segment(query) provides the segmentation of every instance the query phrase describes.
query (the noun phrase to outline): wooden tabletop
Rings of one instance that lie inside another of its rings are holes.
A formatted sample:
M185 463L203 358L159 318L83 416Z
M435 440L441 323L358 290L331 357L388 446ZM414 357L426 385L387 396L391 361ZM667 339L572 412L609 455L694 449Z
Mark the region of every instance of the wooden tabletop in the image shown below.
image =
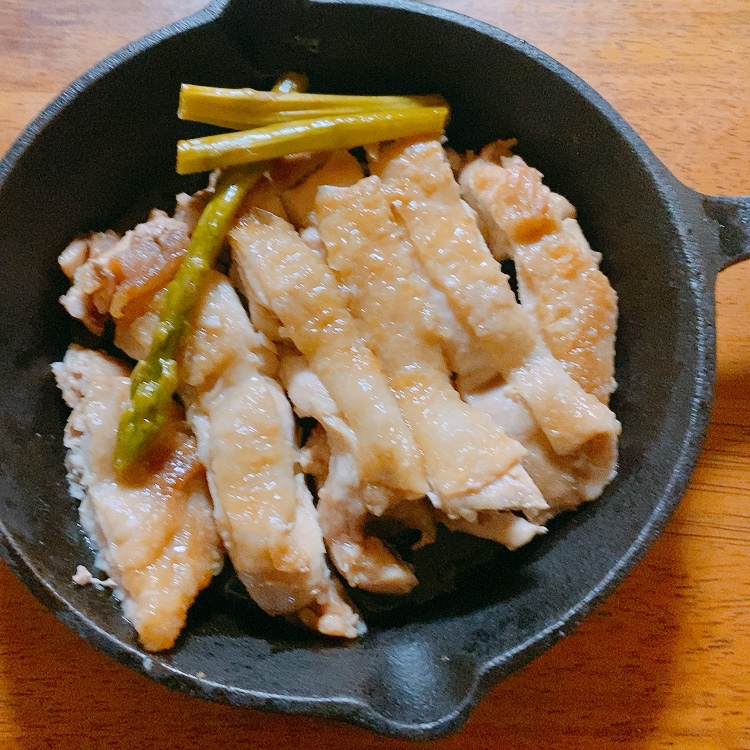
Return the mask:
M689 490L665 532L625 583L574 633L529 666L493 689L459 733L434 744L442 748L619 748L750 748L750 262L723 271L717 288L718 364L715 405L707 441ZM444 0L437 4L480 18L523 38L560 60L592 85L627 119L678 178L707 194L750 195L750 3L745 0ZM47 748L120 748L129 750L211 748L362 748L408 746L350 727L307 718L285 717L201 702L169 691L94 651L46 611L7 570L0 565L0 750ZM71 79L124 43L200 8L204 0L0 0L0 153L4 152L32 117Z

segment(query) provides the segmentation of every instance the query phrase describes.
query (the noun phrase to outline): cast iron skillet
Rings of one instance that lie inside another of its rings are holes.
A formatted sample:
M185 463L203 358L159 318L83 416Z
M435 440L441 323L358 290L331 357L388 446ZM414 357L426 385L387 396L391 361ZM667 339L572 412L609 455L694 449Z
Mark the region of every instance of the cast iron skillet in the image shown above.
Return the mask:
M616 113L582 81L530 45L479 22L439 9L399 1L219 0L200 13L127 46L74 82L35 120L0 163L0 339L0 541L7 564L58 617L99 648L158 681L191 694L234 704L344 719L396 737L433 738L458 728L487 689L569 633L625 576L659 532L682 494L697 457L708 419L714 373L714 281L721 268L750 254L750 199L709 198L678 184ZM145 217L149 205L167 205L176 191L195 189L201 183L173 174L176 138L201 131L176 120L177 91L182 81L214 85L267 87L282 70L306 70L318 92L441 92L453 105L450 139L456 148L476 147L498 137L517 136L521 155L544 173L549 184L574 202L591 245L604 253L604 267L620 298L615 410L623 426L619 475L599 501L553 522L548 535L513 555L459 535L449 538L443 554L429 548L416 563L426 581L406 603L358 598L370 624L370 634L353 644L326 640L264 615L246 599L230 573L215 582L195 606L185 633L171 652L150 656L143 652L117 608L100 591L74 588L70 579L78 563L92 563L64 477L62 431L67 414L48 370L72 339L95 345L63 312L56 300L66 286L55 257L75 234L90 228L123 227Z

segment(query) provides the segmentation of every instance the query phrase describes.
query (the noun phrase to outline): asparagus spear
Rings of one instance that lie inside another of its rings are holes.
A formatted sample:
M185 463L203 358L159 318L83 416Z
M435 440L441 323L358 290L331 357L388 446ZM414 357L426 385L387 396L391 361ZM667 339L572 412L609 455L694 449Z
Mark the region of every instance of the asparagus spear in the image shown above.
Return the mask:
M445 100L439 96L367 96L269 92L252 89L226 89L182 84L178 114L179 118L241 130L297 119L311 119L319 117L405 109L420 107L447 107Z
M287 122L250 130L179 141L176 166L178 173L185 174L270 159L293 153L350 148L376 142L418 135L435 136L442 134L448 115L448 107L419 107L379 110Z
M214 263L237 211L244 197L266 168L266 164L258 163L247 167L228 169L219 179L214 196L204 209L190 239L185 257L174 279L168 284L159 322L156 328L148 357L138 362L132 373L130 400L120 419L113 466L117 472L124 472L138 459L153 441L166 420L167 407L178 385L176 355L187 325L186 320L199 294L203 279ZM285 74L276 85L277 90L295 91L305 81L296 74Z
M159 322L155 330L148 357L138 362L132 373L130 401L120 419L114 459L115 470L121 472L130 467L153 441L166 420L167 406L178 385L176 354L186 328L186 319L200 292L201 283L212 266L243 198L265 169L265 165L261 163L248 168L228 170L220 179L215 194L202 213L190 239L185 257L174 279L168 284Z

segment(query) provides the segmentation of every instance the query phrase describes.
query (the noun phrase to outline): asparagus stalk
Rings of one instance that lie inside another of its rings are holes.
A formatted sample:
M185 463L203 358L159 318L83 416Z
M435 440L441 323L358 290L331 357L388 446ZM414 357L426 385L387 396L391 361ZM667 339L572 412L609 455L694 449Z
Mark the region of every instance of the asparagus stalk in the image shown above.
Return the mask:
M244 197L266 168L266 164L260 163L244 167L229 169L220 178L214 195L202 213L190 239L184 259L175 277L167 286L159 322L156 328L147 358L138 362L131 376L130 400L120 419L114 458L114 467L117 472L125 472L147 450L165 422L169 403L178 385L176 355L187 326L187 318L200 293L202 282L215 261L236 213ZM285 74L276 85L277 90L296 91L307 80L297 74Z
M445 100L439 96L367 96L269 92L252 89L226 89L182 84L178 113L179 118L240 130L264 126L293 119L310 119L318 117L371 112L379 110L389 111L419 107L447 107Z
M176 355L186 328L186 320L199 294L203 279L212 266L243 198L265 169L264 163L246 168L229 170L220 178L215 194L202 213L190 239L185 257L174 279L168 284L159 322L156 327L148 357L138 362L132 373L130 400L120 419L114 459L115 470L121 472L130 467L152 443L166 420L167 406L178 386Z
M177 162L177 173L185 174L272 159L280 156L302 152L352 148L375 142L419 135L435 137L443 133L448 115L448 108L420 106L412 108L376 110L359 113L292 121L249 130L181 141L178 143Z

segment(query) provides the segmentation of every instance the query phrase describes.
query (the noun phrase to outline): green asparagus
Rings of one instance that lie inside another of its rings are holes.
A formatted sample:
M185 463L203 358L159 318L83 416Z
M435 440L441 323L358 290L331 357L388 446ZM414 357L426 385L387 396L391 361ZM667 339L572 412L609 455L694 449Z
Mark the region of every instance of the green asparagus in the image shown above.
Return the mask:
M241 202L266 168L266 164L258 163L248 167L227 169L219 180L213 197L203 211L191 236L183 262L173 280L168 285L147 359L138 362L131 375L130 400L120 419L114 458L114 468L119 473L126 471L147 449L157 436L167 417L169 403L178 386L176 355L187 326L187 319L200 293L202 281L214 263ZM275 90L298 91L307 79L293 72L282 77L276 85Z
M236 130L243 130L293 120L351 114L408 109L419 107L447 107L445 100L439 96L364 96L266 92L252 89L226 89L183 84L181 89L178 116L183 119L205 123Z
M443 133L448 115L448 107L419 107L384 110L292 121L254 129L180 141L178 145L177 162L177 173L184 174L267 160L292 153L351 148L375 142L419 135L436 137Z
M131 398L120 419L114 461L116 471L121 472L130 467L154 440L166 420L167 406L178 386L177 367L175 358L187 324L187 318L200 292L201 283L212 266L243 198L265 169L265 164L257 164L248 168L228 170L220 179L215 194L202 213L190 240L185 257L175 277L167 286L160 317L154 333L148 357L137 364L131 376Z

